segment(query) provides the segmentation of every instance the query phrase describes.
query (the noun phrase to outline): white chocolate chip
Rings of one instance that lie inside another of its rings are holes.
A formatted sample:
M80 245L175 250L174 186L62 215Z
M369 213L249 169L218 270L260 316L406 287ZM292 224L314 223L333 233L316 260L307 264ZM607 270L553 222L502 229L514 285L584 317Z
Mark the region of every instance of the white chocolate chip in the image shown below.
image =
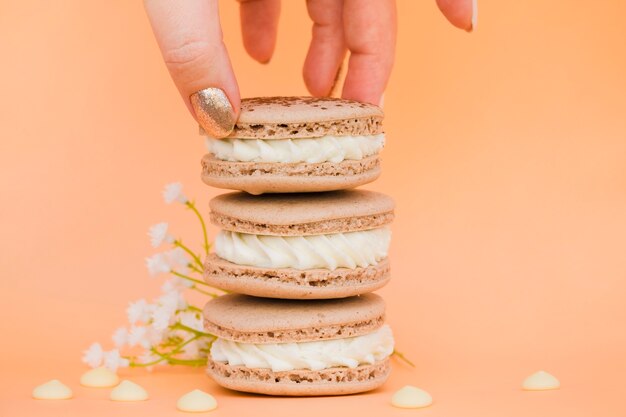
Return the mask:
M546 390L557 389L560 387L560 383L558 379L552 375L544 371L539 371L529 376L523 381L522 388L525 390Z
M407 385L394 393L391 402L393 406L401 408L419 408L426 407L432 404L433 401L431 395L427 392L419 388L413 386Z
M80 379L80 384L87 387L111 387L115 386L119 383L119 379L116 373L113 372L104 367L100 367L89 370L82 375Z
M71 389L62 383L58 380L52 380L34 388L32 394L33 398L37 399L52 400L58 400L67 399L71 398L73 394Z
M209 394L197 389L196 389L180 397L177 403L178 410L186 412L204 412L211 411L217 408L217 402L214 397Z
M140 401L147 400L149 397L147 392L144 388L133 382L127 380L123 380L120 384L111 391L110 396L111 401Z

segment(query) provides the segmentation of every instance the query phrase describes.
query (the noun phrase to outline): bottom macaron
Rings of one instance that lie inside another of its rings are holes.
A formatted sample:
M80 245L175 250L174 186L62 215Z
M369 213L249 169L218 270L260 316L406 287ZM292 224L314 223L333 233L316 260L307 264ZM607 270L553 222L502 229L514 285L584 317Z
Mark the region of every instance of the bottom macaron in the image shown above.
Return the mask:
M370 365L361 365L355 368L341 367L333 367L315 371L303 369L275 372L270 369L258 368L250 368L243 366L231 366L227 364L210 360L207 369L207 374L216 382L222 386L233 390L270 395L285 396L311 396L346 395L369 391L382 386L388 378L391 370L389 358Z
M217 337L212 345L208 360L207 372L218 384L234 390L271 395L300 396L339 395L351 394L375 389L386 381L390 373L389 357L393 352L393 337L390 327L384 324L384 303L379 296L372 294L341 299L300 301L259 298L236 294L230 294L210 301L204 309L205 329Z

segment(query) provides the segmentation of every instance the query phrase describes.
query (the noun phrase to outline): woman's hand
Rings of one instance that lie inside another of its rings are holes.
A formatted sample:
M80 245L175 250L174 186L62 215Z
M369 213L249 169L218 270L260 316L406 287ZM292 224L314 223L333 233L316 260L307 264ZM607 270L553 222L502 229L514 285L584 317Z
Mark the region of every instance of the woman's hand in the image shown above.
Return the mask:
M240 108L240 94L222 34L219 17L217 0L144 0L146 10L164 59L172 78L191 113L207 133L215 137L226 137L233 129ZM342 94L344 98L379 104L393 66L396 34L396 17L395 0L307 0L308 13L313 21L312 39L304 65L303 76L311 95L324 96L330 94L346 52L351 51ZM244 46L251 57L262 63L268 62L274 51L281 0L240 0L240 14ZM453 25L468 30L472 30L473 6L472 0L437 0L438 6Z

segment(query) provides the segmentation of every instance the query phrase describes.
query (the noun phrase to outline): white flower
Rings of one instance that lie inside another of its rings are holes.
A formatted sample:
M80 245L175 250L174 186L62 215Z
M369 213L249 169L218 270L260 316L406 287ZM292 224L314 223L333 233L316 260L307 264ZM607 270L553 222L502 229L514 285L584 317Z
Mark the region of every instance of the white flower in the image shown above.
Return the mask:
M161 287L161 291L164 293L168 293L172 291L178 291L182 290L192 287L194 283L188 280L177 277L174 277L165 281Z
M150 227L148 233L151 243L152 247L156 248L160 246L164 242L170 243L174 242L174 238L167 233L168 227L168 223L164 222L161 222Z
M197 340L194 340L194 341L190 343L184 347L184 352L183 357L188 358L196 358L199 356L200 352L200 347Z
M139 321L146 323L149 319L154 306L150 304L144 299L141 299L130 303L126 311L127 313L129 324L133 325Z
M129 346L133 347L139 344L145 348L149 348L150 344L146 337L147 337L147 328L144 326L132 326L129 333L128 342Z
M180 322L184 325L198 331L204 331L203 321L199 313L189 312L185 312L180 315Z
M172 290L162 295L158 299L158 305L163 306L175 312L176 310L183 309L187 308L187 303L179 290Z
M114 333L112 337L114 343L117 348L118 348L122 347L128 343L129 339L129 335L128 330L124 327L119 327Z
M171 204L172 202L177 201L183 204L187 203L189 201L187 197L182 193L182 184L177 182L166 185L163 191L163 195L164 199L167 204Z
M103 351L101 345L98 343L93 343L86 351L85 349L82 359L82 361L88 365L93 368L99 367L102 363L103 359Z
M127 367L129 364L129 360L121 357L118 349L114 349L103 353L104 359L104 366L108 369L114 372L120 367Z
M165 331L169 327L174 311L166 306L158 306L152 315L152 326L156 331L161 332Z
M156 275L160 273L167 273L171 271L171 267L168 262L165 255L159 253L145 259L146 265L148 269L149 274L152 276Z

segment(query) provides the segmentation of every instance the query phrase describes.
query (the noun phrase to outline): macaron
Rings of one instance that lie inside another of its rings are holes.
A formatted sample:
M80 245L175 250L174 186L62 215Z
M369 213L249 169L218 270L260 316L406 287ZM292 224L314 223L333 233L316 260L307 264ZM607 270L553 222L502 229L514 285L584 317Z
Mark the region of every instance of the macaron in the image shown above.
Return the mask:
M394 216L394 202L390 197L377 192L362 190L345 190L323 193L268 194L255 196L240 192L227 193L210 200L210 220L221 229L215 237L213 251L205 261L204 280L211 285L228 291L262 297L296 299L316 299L339 298L367 293L383 287L390 280L390 265L387 257L391 232L389 226Z
M372 294L338 300L309 300L301 301L260 298L237 294L230 294L210 300L204 308L204 324L207 332L214 334L217 338L212 344L208 359L207 373L220 385L233 390L272 395L297 396L340 395L368 391L381 386L389 376L390 370L389 358L393 351L394 342L390 327L384 324L385 304L379 296Z
M374 181L381 173L379 153L384 146L383 113L378 106L344 99L304 97L263 97L243 99L239 118L231 134L223 139L206 138L209 153L202 158L202 178L205 183L214 187L244 191L254 194L328 191L351 188Z

